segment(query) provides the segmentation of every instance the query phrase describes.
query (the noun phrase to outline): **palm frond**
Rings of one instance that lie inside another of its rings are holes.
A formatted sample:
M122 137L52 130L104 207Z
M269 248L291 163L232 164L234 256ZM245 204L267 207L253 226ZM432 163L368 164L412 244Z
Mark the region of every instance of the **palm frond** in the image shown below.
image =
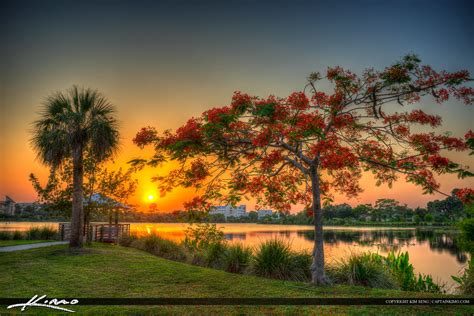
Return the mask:
M99 160L105 159L114 155L119 150L119 136L117 120L112 116L116 111L114 106L101 94L97 90L81 88L75 85L65 93L57 92L47 97L40 112L40 118L33 123L31 143L40 161L45 164L55 167L60 165L63 160L69 158L74 148L90 149Z

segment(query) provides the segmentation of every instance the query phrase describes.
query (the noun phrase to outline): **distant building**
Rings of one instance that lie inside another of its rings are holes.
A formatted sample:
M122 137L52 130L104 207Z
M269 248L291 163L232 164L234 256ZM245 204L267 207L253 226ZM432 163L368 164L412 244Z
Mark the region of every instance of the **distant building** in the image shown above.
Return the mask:
M210 211L209 212L210 216L211 215L223 214L226 219L229 217L234 217L238 218L240 217L244 217L248 215L246 211L246 205L242 205L234 207L230 205L225 205L227 206L212 206Z
M6 196L4 201L0 201L0 213L1 213L12 216L15 215L15 207L16 203L13 199L8 196Z
M259 210L257 211L258 217L259 219L264 217L267 216L272 216L273 212L272 210Z

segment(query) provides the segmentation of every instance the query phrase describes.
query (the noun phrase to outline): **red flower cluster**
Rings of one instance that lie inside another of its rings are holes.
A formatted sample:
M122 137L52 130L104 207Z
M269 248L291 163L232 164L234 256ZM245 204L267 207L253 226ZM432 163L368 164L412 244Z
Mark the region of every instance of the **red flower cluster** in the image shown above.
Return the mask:
M262 158L262 163L261 165L262 169L270 169L277 164L283 160L283 157L281 151L275 151L277 150L270 152L268 155Z
M474 104L474 89L470 87L461 87L454 90L454 96L458 99L463 101L466 105L473 104Z
M459 190L455 193L458 198L465 204L469 204L473 202L474 202L474 190L470 188L464 188Z
M302 92L294 92L287 98L287 102L290 104L291 108L298 110L307 110L309 107L309 101L305 94Z
M465 139L467 140L472 139L474 139L474 132L471 130L469 130L465 135Z
M338 66L334 67L328 67L327 73L326 75L328 79L328 80L332 80L338 75L343 72L343 71L342 67Z
M203 113L204 117L206 117L208 122L211 123L218 123L221 121L222 117L229 114L231 110L231 108L227 107L220 107L218 108L214 108L207 111Z
M177 140L184 140L197 141L201 139L202 137L201 127L201 123L196 119L192 118L188 120L186 124L176 130L176 136Z
M254 137L252 139L252 144L255 146L262 147L268 145L272 137L272 132L271 130L267 128L260 132Z
M311 152L314 157L319 153L320 157L320 163L322 168L333 170L344 168L348 166L356 166L358 163L357 157L355 155L349 148L339 145L337 141L334 137L332 137L325 140L321 140L315 145L311 147Z
M354 119L352 115L348 113L344 114L343 114L335 116L333 120L334 127L339 128L350 126L354 123Z
M424 133L419 133L421 134L414 134L410 136L410 142L411 140L413 146L417 148L422 152L435 153L439 152L440 148L440 147L433 137L433 135Z
M429 125L433 127L437 127L437 126L441 125L442 120L440 116L428 114L421 110L417 109L409 113L396 113L392 115L389 115L384 118L385 123L405 122L418 123L422 125Z
M328 95L323 92L317 92L313 94L312 99L313 103L317 106L322 107L327 105L328 103L329 98Z
M394 132L399 135L405 137L409 135L410 134L410 130L408 126L404 125L398 125L394 128Z
M197 160L196 160L191 163L191 167L188 173L188 178L193 181L199 181L205 179L209 174L209 170L208 172L207 166L203 160L199 159Z
M440 140L440 141L447 149L452 150L461 151L466 150L467 147L464 141L460 138L453 137L447 136L441 136L437 138Z
M429 157L428 156L428 160L430 164L431 164L433 168L438 169L447 167L449 163L449 159L442 157L438 155L433 155Z
M136 134L135 138L133 138L132 142L141 148L153 142L157 137L157 132L155 128L148 126L149 127L144 127Z
M313 113L300 113L297 118L296 126L299 131L302 132L309 131L307 130L321 129L325 127L324 121L321 116Z
M236 110L251 104L252 100L252 99L249 95L244 93L244 94L239 91L235 91L232 97L232 100L231 105L232 109Z

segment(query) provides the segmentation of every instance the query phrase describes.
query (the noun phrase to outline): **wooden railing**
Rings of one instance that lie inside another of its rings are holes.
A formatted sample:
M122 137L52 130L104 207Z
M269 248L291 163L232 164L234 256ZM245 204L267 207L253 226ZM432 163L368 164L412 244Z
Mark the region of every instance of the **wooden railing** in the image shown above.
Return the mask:
M93 241L108 242L117 242L121 236L128 236L130 233L130 224L95 224L90 226L92 230Z
M130 224L91 224L86 228L85 228L83 233L84 241L86 238L86 233L90 234L92 241L105 242L118 242L119 238L123 236L128 236L130 233ZM59 223L59 235L61 240L69 240L71 233L71 223Z

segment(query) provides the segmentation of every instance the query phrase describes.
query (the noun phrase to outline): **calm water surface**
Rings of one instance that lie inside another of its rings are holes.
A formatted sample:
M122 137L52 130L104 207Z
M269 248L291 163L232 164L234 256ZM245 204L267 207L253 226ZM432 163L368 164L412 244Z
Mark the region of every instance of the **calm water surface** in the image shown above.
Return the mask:
M460 250L456 244L456 232L443 229L390 228L378 227L325 227L324 236L326 261L330 263L338 260L352 253L368 251L375 252L385 255L390 251L408 251L411 262L417 272L432 275L436 280L447 283L449 288L455 285L450 276L459 274L465 267L469 258L468 254ZM254 246L266 240L278 237L290 241L293 249L300 251L312 251L314 235L312 226L290 225L233 224L229 223L216 225L225 232L225 238L231 242L240 242L249 246ZM131 230L139 234L156 233L166 238L176 241L181 241L184 237L184 231L188 225L181 223L131 223ZM0 226L0 230L24 230L34 226L50 226L57 227L57 223L49 222L2 222Z

